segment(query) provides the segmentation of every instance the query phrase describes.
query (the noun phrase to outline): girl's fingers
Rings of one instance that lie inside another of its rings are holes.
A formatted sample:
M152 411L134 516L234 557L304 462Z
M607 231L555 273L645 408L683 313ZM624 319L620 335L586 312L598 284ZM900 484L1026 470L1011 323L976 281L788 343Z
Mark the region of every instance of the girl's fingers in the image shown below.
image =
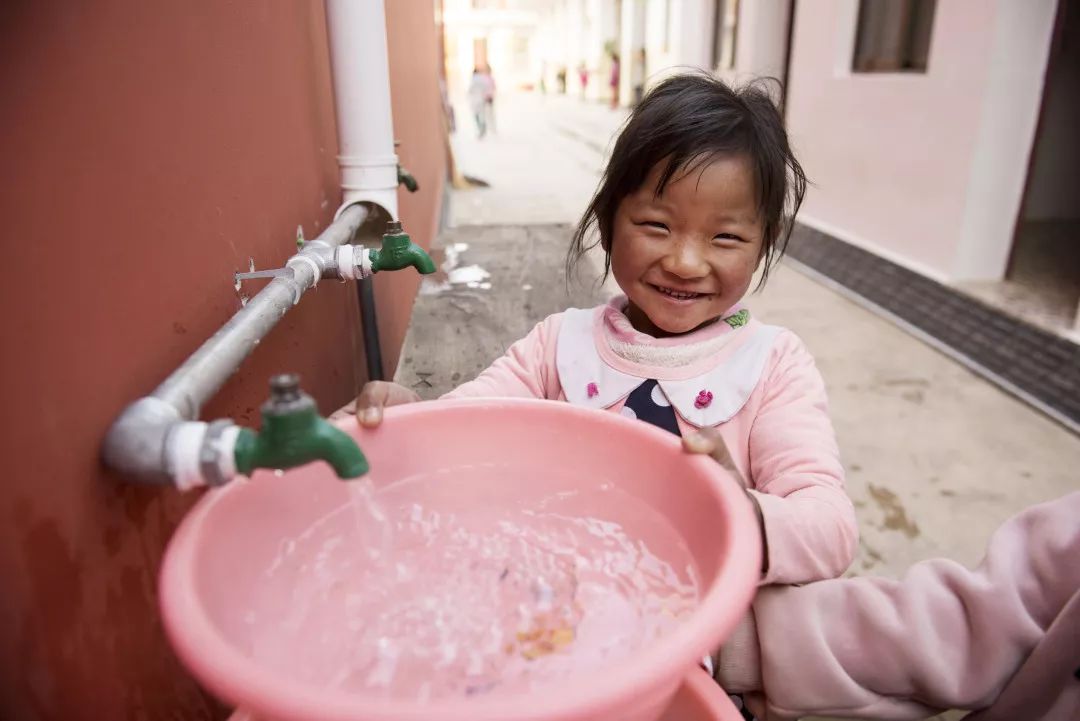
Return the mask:
M688 452L708 455L720 465L733 474L741 484L746 485L725 444L720 434L715 428L705 427L683 437L683 447Z
M382 422L384 409L389 406L401 405L421 401L420 397L412 390L398 384L384 381L373 381L366 384L359 395L356 402L356 413L358 422L365 427L376 427Z
M382 411L386 404L389 393L388 383L380 382L368 382L362 389L356 401L356 414L358 422L365 427L373 427L379 425L382 420Z
M714 441L698 431L683 437L682 439L684 450L691 453L711 455L715 447Z

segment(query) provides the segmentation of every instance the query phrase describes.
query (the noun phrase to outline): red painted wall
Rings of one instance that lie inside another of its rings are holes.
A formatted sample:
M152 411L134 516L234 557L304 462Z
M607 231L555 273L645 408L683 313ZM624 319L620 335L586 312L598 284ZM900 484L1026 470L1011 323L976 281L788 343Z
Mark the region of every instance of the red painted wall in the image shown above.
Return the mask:
M443 112L438 83L440 62L433 0L386 0L386 8L393 119L396 137L401 143L397 150L401 164L413 173L421 188L415 195L399 189L399 210L406 227L416 242L428 249L438 230L446 175L446 141L441 116ZM374 278L386 375L392 377L404 339L419 281L417 273L409 273Z
M340 200L324 12L320 2L260 2L101 0L91 4L56 0L12 0L0 4L0 156L5 164L0 198L5 272L0 288L1 451L5 460L0 505L0 717L6 720L155 719L219 719L224 713L179 668L162 634L156 608L156 574L165 542L196 495L125 485L100 466L98 455L102 435L125 404L151 390L241 306L230 278L253 257L258 268L278 266L293 250L297 223L311 239L328 223ZM256 424L268 377L276 371L298 371L324 411L346 402L365 379L354 287L325 282L286 317L202 414ZM389 3L396 125L403 158L422 183L422 194L401 201L405 225L426 244L435 230L444 171L443 152L430 152L438 119L424 84L436 87L434 67L422 68L435 48L430 2ZM387 361L397 358L417 281L400 274L379 279L380 314ZM397 52L407 36L410 54Z

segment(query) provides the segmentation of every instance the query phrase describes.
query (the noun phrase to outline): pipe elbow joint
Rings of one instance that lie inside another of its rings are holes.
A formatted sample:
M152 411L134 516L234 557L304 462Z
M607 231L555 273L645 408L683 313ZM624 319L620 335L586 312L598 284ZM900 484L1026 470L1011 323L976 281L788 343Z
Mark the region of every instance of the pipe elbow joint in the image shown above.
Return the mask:
M163 400L148 395L127 406L109 429L102 445L102 459L106 465L130 479L152 484L170 485L173 481L166 460L169 433L183 419L175 406Z

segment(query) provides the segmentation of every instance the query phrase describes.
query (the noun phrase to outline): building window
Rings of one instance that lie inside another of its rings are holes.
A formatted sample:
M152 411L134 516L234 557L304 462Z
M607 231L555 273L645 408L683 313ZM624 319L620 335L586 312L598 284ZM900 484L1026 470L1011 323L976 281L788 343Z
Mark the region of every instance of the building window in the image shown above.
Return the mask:
M853 67L853 72L926 72L934 17L937 0L860 0Z
M732 70L735 66L735 56L737 40L739 7L739 0L715 0L712 57L712 67L721 70Z

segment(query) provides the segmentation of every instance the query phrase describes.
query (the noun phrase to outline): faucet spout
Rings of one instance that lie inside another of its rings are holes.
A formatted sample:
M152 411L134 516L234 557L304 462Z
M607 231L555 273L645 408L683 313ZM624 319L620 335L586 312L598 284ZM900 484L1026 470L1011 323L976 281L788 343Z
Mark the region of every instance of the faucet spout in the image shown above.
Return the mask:
M419 246L413 243L408 250L409 264L413 266L421 274L431 274L436 271L436 267L432 258Z
M381 249L377 250L373 249L369 251L372 272L377 272L385 270L398 270L411 266L416 268L420 274L430 274L435 272L436 268L433 260L421 247L414 243L409 235L403 231L401 223L393 220L387 227L387 232L383 235Z
M279 469L293 468L317 460L325 460L342 480L358 478L369 471L368 461L351 437L318 415L314 400L299 389L298 377L292 374L276 376L271 380L272 397L262 408L263 425L258 433L246 428L240 430L236 440L234 453L236 470L248 476L256 468Z
M398 181L399 185L404 185L410 193L415 193L420 189L417 181L413 175L399 164L397 169Z

